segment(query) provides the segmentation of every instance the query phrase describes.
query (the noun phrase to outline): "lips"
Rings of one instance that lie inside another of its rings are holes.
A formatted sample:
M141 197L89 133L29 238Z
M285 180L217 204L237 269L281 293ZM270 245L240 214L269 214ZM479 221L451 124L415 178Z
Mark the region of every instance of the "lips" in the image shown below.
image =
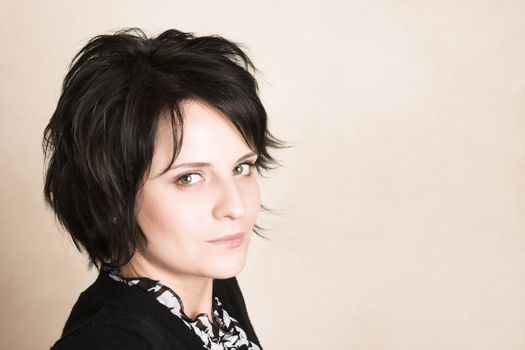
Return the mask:
M211 245L216 247L220 249L223 249L232 250L242 246L244 239L245 234L241 232L237 234L220 237L214 240L208 241Z
M244 235L244 234L245 233L242 232L232 235L223 236L213 240L208 241L208 242L213 243L225 242L232 241L242 238Z

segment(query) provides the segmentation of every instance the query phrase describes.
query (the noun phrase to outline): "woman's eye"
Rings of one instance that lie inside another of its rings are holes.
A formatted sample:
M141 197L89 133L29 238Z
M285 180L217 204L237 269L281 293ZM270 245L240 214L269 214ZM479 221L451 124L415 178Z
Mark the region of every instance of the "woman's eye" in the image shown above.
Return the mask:
M195 176L200 176L200 174L196 173L187 173L189 174L185 174L179 177L176 182L181 185L189 185L195 182L192 182L192 178Z
M243 163L236 166L235 169L235 170L239 170L234 172L237 172L235 173L242 174L244 169L246 169L246 173L245 171L246 176L247 176L251 175L252 171L252 169L255 165L256 164L246 162L248 163Z

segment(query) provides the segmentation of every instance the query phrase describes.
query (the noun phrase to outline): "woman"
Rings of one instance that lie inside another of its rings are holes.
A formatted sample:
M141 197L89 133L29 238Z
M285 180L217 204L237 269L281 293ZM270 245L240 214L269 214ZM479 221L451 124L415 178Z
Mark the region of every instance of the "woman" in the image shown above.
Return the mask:
M267 170L279 164L267 151L271 148L282 148L287 146L268 132L266 112L258 97L254 65L238 45L219 36L197 36L176 30L168 30L154 38L147 38L139 28L94 37L75 57L65 80L57 108L44 132L44 152L48 161L44 192L46 201L79 250L87 252L90 263L100 271L97 280L80 295L67 320L60 338L52 349L262 349L249 318L241 291L235 276L244 268L251 230L259 235L255 221L262 206L255 171Z

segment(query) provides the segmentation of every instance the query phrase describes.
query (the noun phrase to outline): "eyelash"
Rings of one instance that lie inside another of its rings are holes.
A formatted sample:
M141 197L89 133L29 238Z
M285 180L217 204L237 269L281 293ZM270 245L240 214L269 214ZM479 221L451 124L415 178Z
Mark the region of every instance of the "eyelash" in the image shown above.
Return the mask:
M176 184L182 186L190 186L193 184L181 184L180 181L183 178L187 176L194 175L200 175L200 173L194 172L189 172L191 173L186 173L179 176L176 180ZM252 174L253 168L254 168L256 164L251 162L245 162L237 165L236 167L239 166L244 165L248 165L249 167L250 172L246 175L244 176L249 176Z

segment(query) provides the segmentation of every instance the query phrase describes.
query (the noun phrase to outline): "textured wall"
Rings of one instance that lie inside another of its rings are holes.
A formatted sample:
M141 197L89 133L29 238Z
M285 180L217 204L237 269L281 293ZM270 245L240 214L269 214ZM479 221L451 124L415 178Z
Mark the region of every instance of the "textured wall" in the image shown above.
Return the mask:
M153 36L170 27L202 34L218 34L246 44L260 72L261 95L269 113L271 131L296 146L276 155L286 165L261 182L264 204L281 211L278 215L261 214L259 224L273 228L270 242L254 237L248 262L239 277L257 333L265 349L360 349L364 350L431 349L525 349L525 1L391 1L152 1L35 1L3 1L0 16L0 142L2 147L0 181L2 235L0 243L0 347L12 349L48 348L56 339L78 293L90 284L95 274L55 224L51 212L43 206L41 136L58 99L61 81L74 54L90 37L124 27L140 26Z

